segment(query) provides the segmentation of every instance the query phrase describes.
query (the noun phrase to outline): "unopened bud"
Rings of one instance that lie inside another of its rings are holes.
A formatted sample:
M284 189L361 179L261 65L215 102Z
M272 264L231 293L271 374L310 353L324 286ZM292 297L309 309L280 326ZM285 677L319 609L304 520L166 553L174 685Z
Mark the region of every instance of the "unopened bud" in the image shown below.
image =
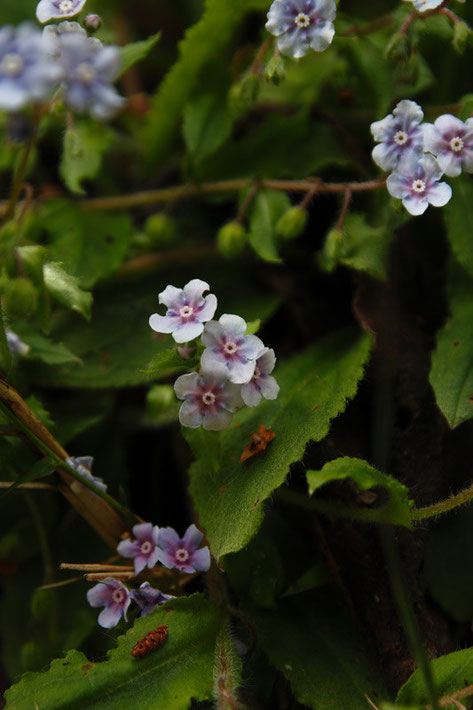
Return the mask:
M411 51L411 45L408 36L404 33L396 32L391 38L386 48L384 53L387 60L393 63L404 62L408 61Z
M452 43L456 51L461 54L464 53L465 49L473 44L473 35L472 31L468 25L464 21L459 21L454 24L454 34Z
M223 226L219 231L217 235L217 246L220 253L224 256L230 258L237 256L244 250L247 240L247 235L243 226L238 221L232 221Z
M334 228L327 235L323 250L317 255L317 260L320 267L327 272L333 271L337 264L340 256L343 251L343 240L344 236L341 230Z
M9 282L6 288L3 298L3 305L8 316L12 318L21 318L27 316L36 310L38 302L38 293L37 289L29 279L25 278L19 278Z
M147 218L145 225L145 231L154 246L166 246L174 243L176 236L176 224L171 218L161 213L157 213Z
M231 87L229 96L230 104L234 109L238 113L245 111L250 108L254 104L258 97L260 89L260 80L255 74L249 73L239 82Z
M300 236L306 227L308 216L307 210L299 206L296 206L291 208L281 216L276 225L276 235L285 240L290 240Z
M265 73L265 77L267 81L278 85L285 79L286 75L286 69L284 61L280 55L273 55L266 66Z
M98 30L102 24L102 20L100 16L96 14L89 14L85 17L84 24L86 28L89 32L94 32Z
M158 419L176 405L176 398L172 385L154 385L147 394L147 414L151 420Z

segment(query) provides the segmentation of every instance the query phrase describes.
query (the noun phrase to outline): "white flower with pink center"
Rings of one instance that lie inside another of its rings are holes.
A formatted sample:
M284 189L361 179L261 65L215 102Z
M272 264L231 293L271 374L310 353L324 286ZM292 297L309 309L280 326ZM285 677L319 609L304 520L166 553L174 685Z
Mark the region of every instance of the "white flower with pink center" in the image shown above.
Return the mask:
M117 625L122 615L126 619L126 615L131 599L129 590L119 581L111 577L108 577L90 589L87 593L87 599L90 605L95 608L101 606L105 607L98 617L98 623L104 628L111 628Z
M203 366L200 373L194 372L180 376L175 382L174 387L177 397L184 401L180 408L179 417L180 423L185 427L196 428L202 425L204 429L216 431L226 428L230 423L234 412L243 405L239 387L229 382L228 377L228 372L225 366L220 363L216 363L208 370Z
M425 150L434 154L441 168L447 176L454 177L460 175L463 166L466 172L473 172L473 118L469 118L464 122L449 113L437 118L434 124L423 124Z
M120 542L117 548L118 553L123 557L134 559L134 564L135 574L138 575L147 565L150 569L155 566L158 560L158 546L159 526L154 526L150 523L143 523L133 526L133 533L136 539L135 540L127 539Z
M184 343L192 340L201 335L205 322L210 320L215 313L217 302L216 295L210 294L204 297L203 293L209 289L209 284L199 279L192 279L182 290L168 284L164 291L159 294L159 302L167 307L166 315L153 314L149 319L149 323L152 329L160 333L171 333L176 343Z
M414 153L410 153L403 158L396 169L387 179L387 189L392 196L401 199L404 206L411 215L419 215L424 213L429 204L438 207L444 206L450 200L452 193L451 187L447 183L439 181L444 173L435 158L431 154L420 157Z
M44 23L52 19L64 19L72 17L76 15L81 11L87 0L40 0L36 9L36 15L39 22Z
M376 164L384 170L390 170L396 167L402 157L407 153L413 151L421 152L423 147L423 133L420 125L423 119L423 111L418 104L410 100L403 100L398 103L393 112L382 119L371 124L371 132L375 141L379 143L372 151L372 157Z
M241 387L241 393L244 403L248 406L254 407L258 405L263 397L268 400L273 400L277 398L280 389L274 377L270 374L274 369L276 361L274 350L266 348L264 352L256 361L256 367L252 379Z
M166 567L170 569L175 568L187 573L192 573L196 571L207 571L210 566L210 554L208 546L198 549L203 539L203 535L193 523L188 528L182 539L180 538L176 531L170 527L160 529L159 540L159 561Z
M255 335L245 335L247 325L243 318L236 315L223 314L218 321L211 321L205 325L202 337L202 342L206 347L201 359L202 366L210 371L218 364L223 365L227 368L229 380L236 384L244 384L249 382L253 376L256 365L256 360L263 352L265 347L262 341Z

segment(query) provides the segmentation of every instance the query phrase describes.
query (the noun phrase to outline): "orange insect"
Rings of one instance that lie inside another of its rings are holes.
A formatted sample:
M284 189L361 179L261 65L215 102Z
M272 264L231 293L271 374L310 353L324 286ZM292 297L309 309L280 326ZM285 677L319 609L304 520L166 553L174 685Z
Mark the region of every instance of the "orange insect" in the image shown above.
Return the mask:
M143 658L161 646L166 642L168 635L168 628L165 624L149 632L141 639L135 645L132 650L131 655L136 658Z
M252 432L250 435L250 440L251 442L243 451L240 458L239 463L241 463L252 457L258 453L266 449L267 445L275 438L276 434L270 429L266 429L264 425L260 424L258 429L258 433Z

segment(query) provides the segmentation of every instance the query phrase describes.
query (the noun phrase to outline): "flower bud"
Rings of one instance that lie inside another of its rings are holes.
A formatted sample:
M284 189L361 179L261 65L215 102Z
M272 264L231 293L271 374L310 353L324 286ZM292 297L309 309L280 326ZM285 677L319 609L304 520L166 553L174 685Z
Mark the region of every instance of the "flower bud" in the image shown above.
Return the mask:
M308 211L300 206L296 206L291 208L286 212L282 216L276 224L276 233L278 237L287 240L293 239L301 235L306 226L308 217Z
M89 32L94 32L98 30L102 24L102 20L100 16L96 14L89 14L85 17L84 24L86 28Z
M272 83L278 85L285 79L286 75L286 70L284 61L280 55L273 55L266 66L265 73L265 77L267 81Z
M147 394L147 413L150 419L153 420L160 419L163 415L167 413L176 406L176 399L172 385L154 385Z
M225 257L231 258L239 255L244 250L247 240L247 235L243 226L238 221L232 221L223 226L219 231L217 235L217 246L220 253Z
M338 263L340 255L343 253L343 242L344 236L341 230L334 228L327 235L323 250L317 255L317 260L320 267L325 271L332 272Z
M396 32L391 38L385 50L384 55L387 60L395 64L408 61L411 53L411 45L408 36L404 33Z
M25 317L35 311L38 304L38 290L30 280L22 277L11 281L7 286L3 298L3 305L8 316L12 318L20 318Z
M452 43L454 48L458 53L463 54L466 48L472 45L473 35L472 31L468 25L465 22L461 21L454 24L454 34Z
M157 213L147 218L145 225L145 231L154 246L165 246L173 244L176 238L176 224L171 218L161 213Z
M242 80L231 87L229 96L230 104L233 108L235 112L240 113L245 111L250 108L254 104L258 97L260 89L260 80L255 74L249 73L241 79Z

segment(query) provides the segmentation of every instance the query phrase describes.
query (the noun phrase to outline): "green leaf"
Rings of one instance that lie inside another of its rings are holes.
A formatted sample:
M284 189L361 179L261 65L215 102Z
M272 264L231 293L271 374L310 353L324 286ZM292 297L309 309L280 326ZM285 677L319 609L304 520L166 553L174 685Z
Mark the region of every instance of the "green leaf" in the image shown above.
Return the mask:
M218 474L209 469L204 455L191 468L191 491L200 520L205 529L213 553L218 559L231 552L236 552L246 545L256 533L263 519L263 503L285 479L292 463L302 459L308 440L320 441L328 434L331 420L344 410L348 399L354 396L370 353L371 339L367 334L360 337L349 330L326 337L277 367L275 375L281 389L278 399L274 401L263 401L256 409L246 408L235 415L235 425L220 434L220 464ZM250 433L257 430L261 423L275 432L276 436L265 451L249 461L247 466L238 463L242 451L250 442Z
M51 258L64 264L68 271L79 279L81 288L90 288L98 281L114 273L124 258L133 235L133 226L130 217L125 214L89 212L66 200L52 200L43 206L40 217L40 224L49 236Z
M61 342L56 342L51 338L43 334L35 328L32 324L25 321L20 321L14 324L14 330L20 337L23 342L30 346L30 351L25 358L35 360L37 359L51 365L57 365L67 363L81 363L81 360L73 353Z
M92 294L79 288L77 279L65 270L62 264L57 262L48 262L44 267L44 273L45 285L47 289L56 301L67 308L76 311L82 315L87 319L91 317Z
M46 247L35 245L17 247L17 252L27 275L37 287L39 294L38 305L36 311L37 322L45 332L49 331L51 311L50 303L44 279L44 264L48 255Z
M471 237L473 230L473 216L471 208L473 200L473 182L469 176L464 175L457 178L451 199L444 208L443 213L447 229L447 234L452 250L460 264L473 276L473 241Z
M232 126L232 121L225 98L217 94L202 94L187 104L184 111L183 133L188 151L196 161L214 152L223 144L230 134Z
M122 64L120 74L121 75L127 71L131 67L138 62L146 58L150 52L155 46L160 39L161 33L159 32L153 35L152 35L145 40L130 43L122 47L121 53L122 57Z
M468 648L445 655L430 661L436 689L439 696L446 696L462 690L467 686L473 685L473 648ZM397 697L396 706L418 704L423 706L429 702L429 698L421 671L418 668L400 690ZM448 707L453 706L453 702Z
M329 482L337 480L351 479L360 491L364 491L375 488L382 488L388 493L388 502L382 500L380 507L369 508L379 513L383 522L411 527L411 510L413 503L408 496L408 489L396 479L375 469L365 461L356 458L344 457L330 461L319 471L307 471L307 478L310 496L322 486Z
M279 220L287 211L290 207L290 200L286 193L278 191L268 190L261 190L256 196L251 208L249 223L249 241L256 253L266 261L278 263L282 261L278 254L276 246L276 225Z
M146 616L138 619L130 630L118 639L118 646L109 652L107 661L96 663L90 662L84 654L75 650L69 651L65 658L53 660L49 670L42 673L28 673L16 684L6 692L7 710L37 706L43 710L60 710L79 707L85 710L112 710L136 707L145 710L160 708L167 710L188 710L192 698L201 701L212 698L216 641L221 619L221 612L217 607L197 593L191 596L172 600ZM144 658L132 658L131 651L138 640L151 630L162 624L168 625L168 638L165 644Z
M339 602L333 589L325 589L299 595L282 600L275 612L262 612L251 617L257 628L259 641L272 664L280 670L289 682L297 701L304 706L318 710L322 708L348 708L352 710L366 710L368 706L365 696L378 697L385 694L382 683L364 647L363 641L354 630L352 622L343 605Z
M0 498L1 498L14 490L21 484L38 480L46 477L52 474L56 467L56 463L47 458L37 461L36 463L28 472L13 482L8 488L0 490Z
M81 195L86 193L81 183L85 179L91 179L96 176L102 163L103 156L110 146L113 136L112 130L107 126L103 124L82 121L77 123L66 131L64 138L63 152L59 168L60 173L66 185L73 193Z
M193 361L186 360L182 357L179 354L176 347L170 347L154 355L146 368L140 371L144 374L152 375L156 378L168 375L172 372L191 369L194 365Z
M473 316L473 282L459 266L452 265L450 277L450 317L445 325L437 334L437 344L432 356L430 379L438 405L452 429L473 417L473 335L471 327Z
M13 361L9 346L7 341L2 310L0 306L0 369L2 369L6 372L9 372Z

